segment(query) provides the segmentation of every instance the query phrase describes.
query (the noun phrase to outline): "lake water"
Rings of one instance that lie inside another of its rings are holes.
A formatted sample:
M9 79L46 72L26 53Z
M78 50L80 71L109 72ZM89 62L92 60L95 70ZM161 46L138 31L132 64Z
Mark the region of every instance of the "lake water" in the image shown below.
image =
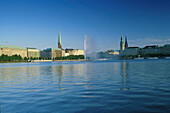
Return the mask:
M130 60L104 61L82 62L78 61L72 62L62 62L20 63L0 64L0 107L1 113L105 113L114 113L151 112L166 113L170 112L170 60Z

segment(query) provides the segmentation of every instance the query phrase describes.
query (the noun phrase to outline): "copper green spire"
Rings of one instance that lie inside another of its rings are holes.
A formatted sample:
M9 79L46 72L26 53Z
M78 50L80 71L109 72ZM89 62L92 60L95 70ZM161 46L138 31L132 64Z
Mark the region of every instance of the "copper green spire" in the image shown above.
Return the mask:
M125 36L125 49L128 48L127 36Z
M123 36L121 35L120 48L121 51L125 49L124 48Z
M59 29L59 33L58 42L58 48L62 49L61 38L60 31Z
M121 40L123 43L123 36L121 34Z

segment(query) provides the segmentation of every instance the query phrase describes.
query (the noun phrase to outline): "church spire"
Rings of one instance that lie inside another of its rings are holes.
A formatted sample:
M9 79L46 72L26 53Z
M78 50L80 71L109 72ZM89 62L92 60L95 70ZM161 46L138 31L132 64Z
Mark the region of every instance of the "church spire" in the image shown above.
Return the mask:
M124 48L123 36L121 35L120 48L121 51L125 49Z
M125 49L128 48L127 36L125 36Z
M58 48L62 49L61 38L60 32L59 30L58 42Z

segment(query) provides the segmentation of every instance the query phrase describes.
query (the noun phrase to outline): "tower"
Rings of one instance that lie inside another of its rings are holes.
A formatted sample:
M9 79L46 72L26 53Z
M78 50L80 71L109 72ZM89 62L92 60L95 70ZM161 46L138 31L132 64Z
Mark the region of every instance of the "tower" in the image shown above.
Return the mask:
M60 32L59 30L58 42L58 48L62 49L61 38Z
M127 36L125 36L125 49L128 48Z
M121 36L120 46L120 50L123 51L124 50L124 46L123 37Z

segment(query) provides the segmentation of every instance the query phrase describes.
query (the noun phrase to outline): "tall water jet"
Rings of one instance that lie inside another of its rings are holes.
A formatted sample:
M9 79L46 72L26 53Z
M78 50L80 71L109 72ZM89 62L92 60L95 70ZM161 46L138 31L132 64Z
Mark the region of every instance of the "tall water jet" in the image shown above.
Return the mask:
M84 53L85 59L89 60L93 60L96 59L96 53L95 48L94 39L93 39L86 34L85 36L84 43Z

